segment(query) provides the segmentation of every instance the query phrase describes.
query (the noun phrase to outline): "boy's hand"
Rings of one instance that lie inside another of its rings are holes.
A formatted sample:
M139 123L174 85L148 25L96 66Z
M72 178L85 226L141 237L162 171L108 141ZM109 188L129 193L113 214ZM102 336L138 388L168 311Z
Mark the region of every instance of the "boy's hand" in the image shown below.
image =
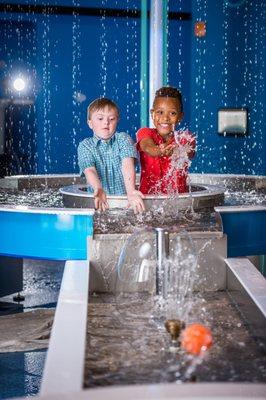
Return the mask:
M127 195L128 201L128 207L132 207L135 214L145 211L145 208L143 200L144 196L140 191L136 190L134 190L134 191Z
M97 209L100 211L106 211L109 207L106 196L106 194L102 188L97 188L99 189L95 189L94 194L94 199L95 209Z

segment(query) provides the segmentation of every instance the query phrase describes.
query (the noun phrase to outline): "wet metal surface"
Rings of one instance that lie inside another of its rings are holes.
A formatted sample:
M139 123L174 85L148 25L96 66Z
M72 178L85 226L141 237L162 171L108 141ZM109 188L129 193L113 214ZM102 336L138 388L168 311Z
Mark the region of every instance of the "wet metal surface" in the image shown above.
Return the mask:
M0 325L0 353L7 353L29 351L43 349L47 350L54 316L54 309L36 309L31 311L1 316L0 317L1 324Z
M85 375L84 384L86 388L97 386L168 382L180 382L194 380L201 382L266 382L266 355L261 346L260 338L254 338L247 323L242 319L226 292L206 293L196 300L186 323L200 322L210 327L212 331L214 344L210 351L200 359L189 356L179 349L176 353L171 351L171 343L162 321L154 323L135 311L136 317L130 321L124 317L122 305L119 310L114 298L106 296L92 297L88 312L87 343L87 352L85 364Z
M150 211L142 214L134 215L131 210L118 212L109 210L111 211L103 213L96 212L94 215L94 233L100 234L107 233L130 233L134 232L136 228L151 227L158 227L167 229L170 232L177 232L185 229L186 231L215 232L221 232L222 228L220 222L214 212L195 213L191 210L180 212L176 209L176 213L166 214L160 210L153 212Z
M35 207L55 207L59 208L63 207L62 199L61 195L57 189L45 188L41 188L33 190L20 190L4 189L0 189L0 205L23 205Z

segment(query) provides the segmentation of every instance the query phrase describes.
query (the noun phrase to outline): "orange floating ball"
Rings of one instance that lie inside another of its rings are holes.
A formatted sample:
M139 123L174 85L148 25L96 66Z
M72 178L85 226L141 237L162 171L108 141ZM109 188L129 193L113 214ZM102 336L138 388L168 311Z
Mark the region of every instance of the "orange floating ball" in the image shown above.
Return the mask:
M188 352L192 354L197 355L211 347L212 343L212 335L210 330L206 327L200 324L195 324L191 325L184 329L181 335L181 346Z

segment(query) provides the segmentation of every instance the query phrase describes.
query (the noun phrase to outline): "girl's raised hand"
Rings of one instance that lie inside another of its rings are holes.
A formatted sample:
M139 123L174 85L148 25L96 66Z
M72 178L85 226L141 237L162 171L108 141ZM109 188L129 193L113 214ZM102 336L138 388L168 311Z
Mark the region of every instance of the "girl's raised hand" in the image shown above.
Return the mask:
M160 150L161 152L161 156L171 156L175 147L176 147L176 144L174 143L169 144L165 143L163 143L159 145Z

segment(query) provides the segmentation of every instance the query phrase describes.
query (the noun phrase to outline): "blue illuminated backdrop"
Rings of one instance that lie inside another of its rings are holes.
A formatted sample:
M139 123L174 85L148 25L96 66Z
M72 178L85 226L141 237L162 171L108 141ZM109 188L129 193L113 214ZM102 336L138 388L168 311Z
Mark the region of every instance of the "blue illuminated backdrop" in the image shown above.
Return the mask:
M87 13L83 2L76 0L61 0L46 2L39 0L20 0L0 3L0 28L9 26L9 33L1 36L0 70L1 78L19 61L32 73L33 80L32 91L33 105L28 105L14 118L12 139L14 154L9 173L67 173L78 172L76 150L78 143L90 133L86 123L86 107L94 98L105 95L117 101L121 109L120 130L126 130L133 138L140 125L140 0L110 1L102 0L85 2L87 9L123 9L126 13L119 16L107 12L96 15ZM168 33L168 83L181 88L185 102L185 118L182 124L197 134L198 154L192 164L191 172L200 172L266 175L265 148L265 91L263 82L265 67L265 44L263 40L265 25L265 4L259 0L231 1L193 0L189 1L169 0L169 12L188 13L191 17L183 20L170 19ZM219 108L248 108L248 135L244 137L224 137L217 134L217 117ZM194 36L194 23L203 20L206 24L206 36L198 37ZM1 88L1 97L10 96ZM23 42L21 46L17 46L18 39ZM10 133L10 117L7 126ZM14 51L17 47L17 61Z

